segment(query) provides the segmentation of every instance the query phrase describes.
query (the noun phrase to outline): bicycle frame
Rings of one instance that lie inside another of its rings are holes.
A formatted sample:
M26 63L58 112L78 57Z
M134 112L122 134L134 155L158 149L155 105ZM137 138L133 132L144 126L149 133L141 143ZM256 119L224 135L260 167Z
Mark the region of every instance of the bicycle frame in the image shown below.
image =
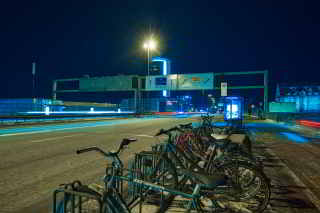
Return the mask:
M173 189L155 184L151 182L145 181L137 178L124 176L122 174L124 173L118 168L113 168L114 165L105 171L111 171L111 174L107 174L104 178L104 181L106 185L106 189L111 191L116 194L117 199L116 199L119 203L119 205L125 206L129 213L131 209L136 206L136 201L138 199L134 197L130 202L126 203L125 200L119 192L120 188L117 188L125 181L130 184L134 184L136 186L140 188L140 200L144 200L144 196L149 192L147 191L154 190L162 193L167 192L172 195L179 195L188 199L190 199L188 206L188 211L192 208L198 209L198 203L197 201L200 197L199 193L201 188L205 186L198 183L194 189L192 194L187 193ZM120 211L116 211L115 213L123 213L120 209ZM141 211L141 203L140 201L140 213ZM143 193L142 191L143 187L145 189Z
M184 177L183 178L180 182L179 184L182 188L187 181L193 179L191 178L195 178L201 182L201 178L203 178L207 180L210 179L214 180L216 178L221 178L221 176L219 173L215 178L213 174L208 175L207 171L209 167L210 166L214 166L208 164L206 168L202 168L197 164L201 161L196 161L189 157L178 146L174 145L172 140L172 136L173 135L169 134L169 138L167 143L166 143L161 146L157 145L153 147L153 151L165 155L167 155L173 158L178 165L176 165L176 170L181 173L182 173ZM187 168L183 163L178 156L178 155L182 156L182 158L187 161L186 162L190 164ZM210 187L216 187L216 183L215 185ZM214 163L216 161L210 161ZM178 169L177 166L181 166ZM166 146L164 148L163 145L164 145ZM211 153L214 154L214 152Z

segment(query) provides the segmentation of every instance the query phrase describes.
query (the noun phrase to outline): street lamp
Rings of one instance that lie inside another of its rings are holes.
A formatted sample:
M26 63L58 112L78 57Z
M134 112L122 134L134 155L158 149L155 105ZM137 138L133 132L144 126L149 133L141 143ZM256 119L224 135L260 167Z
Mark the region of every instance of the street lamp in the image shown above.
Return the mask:
M147 66L147 76L149 77L149 66L150 58L149 60L150 55L150 51L154 50L156 48L156 44L154 40L151 37L149 40L144 43L143 48L147 50L147 61L148 59ZM149 81L149 85L150 87L151 80L150 78ZM148 92L147 95L147 101L149 97L148 98L149 94Z
M148 69L147 67L148 71L148 77L149 75L149 61L150 51L154 50L156 48L156 44L154 40L150 39L151 40L146 41L143 46L143 48L147 50L148 64L147 63Z

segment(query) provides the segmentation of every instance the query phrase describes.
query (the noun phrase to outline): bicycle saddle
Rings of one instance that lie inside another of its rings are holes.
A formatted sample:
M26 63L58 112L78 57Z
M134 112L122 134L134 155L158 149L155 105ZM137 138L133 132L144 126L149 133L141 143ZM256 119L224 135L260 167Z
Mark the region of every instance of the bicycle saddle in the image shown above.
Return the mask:
M114 152L115 153L119 153L119 151L125 147L126 146L127 146L132 142L134 142L138 140L135 138L124 138L121 143L119 148L118 151Z
M217 140L223 140L228 139L229 135L221 134L211 134L211 138L212 137Z
M124 138L122 141L122 143L129 144L129 143L137 141L137 139L135 138Z
M182 128L191 128L192 127L192 123L187 123L189 124L180 124L178 125Z
M196 172L191 171L187 169L183 169L183 172L188 175L188 176L193 177L199 181L203 184L204 184L208 187L216 187L216 186L225 184L226 180L227 177L223 174L203 174Z

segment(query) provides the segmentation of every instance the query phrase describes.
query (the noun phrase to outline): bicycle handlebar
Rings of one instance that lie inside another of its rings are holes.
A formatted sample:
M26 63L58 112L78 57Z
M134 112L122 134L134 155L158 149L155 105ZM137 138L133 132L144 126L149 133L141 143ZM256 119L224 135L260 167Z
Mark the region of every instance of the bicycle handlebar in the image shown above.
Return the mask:
M101 149L99 147L93 146L95 147L90 147L82 149L77 150L76 153L79 154L91 151L96 151L107 157L111 155L105 152Z
M180 129L181 128L186 128L184 129L188 128L192 128L192 123L187 123L189 124L179 124Z
M79 149L75 152L78 154L79 154L91 151L96 151L105 156L106 157L110 157L110 156L118 154L123 148L123 147L128 145L132 142L134 142L138 140L134 138L124 138L121 143L117 151L115 152L109 152L107 153L98 147L95 146L81 149Z
M178 131L183 132L180 128L176 127L172 127L174 128L166 129L168 130L160 129L160 131L154 136L159 136L163 134L169 135L168 134L173 131Z

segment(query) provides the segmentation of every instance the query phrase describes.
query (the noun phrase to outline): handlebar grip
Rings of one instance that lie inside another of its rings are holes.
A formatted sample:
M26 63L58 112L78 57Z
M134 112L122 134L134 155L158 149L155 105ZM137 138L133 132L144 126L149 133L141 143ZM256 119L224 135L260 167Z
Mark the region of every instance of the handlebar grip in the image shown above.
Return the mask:
M76 154L80 154L88 151L81 149L83 150L78 150L77 149Z
M134 142L138 140L134 138L124 138L121 144L121 147L129 145L131 142Z
M90 148L79 149L75 152L78 154L79 154L91 151L97 150L97 147L88 147Z
M192 128L192 123L187 123L189 124L179 124L179 127L182 128Z
M164 129L160 129L160 131L159 132L155 134L155 136L159 136L163 134L164 134Z
M159 136L163 134L167 134L171 132L172 131L178 131L183 132L180 128L176 127L172 127L174 128L171 128L167 130L162 129L154 136Z

